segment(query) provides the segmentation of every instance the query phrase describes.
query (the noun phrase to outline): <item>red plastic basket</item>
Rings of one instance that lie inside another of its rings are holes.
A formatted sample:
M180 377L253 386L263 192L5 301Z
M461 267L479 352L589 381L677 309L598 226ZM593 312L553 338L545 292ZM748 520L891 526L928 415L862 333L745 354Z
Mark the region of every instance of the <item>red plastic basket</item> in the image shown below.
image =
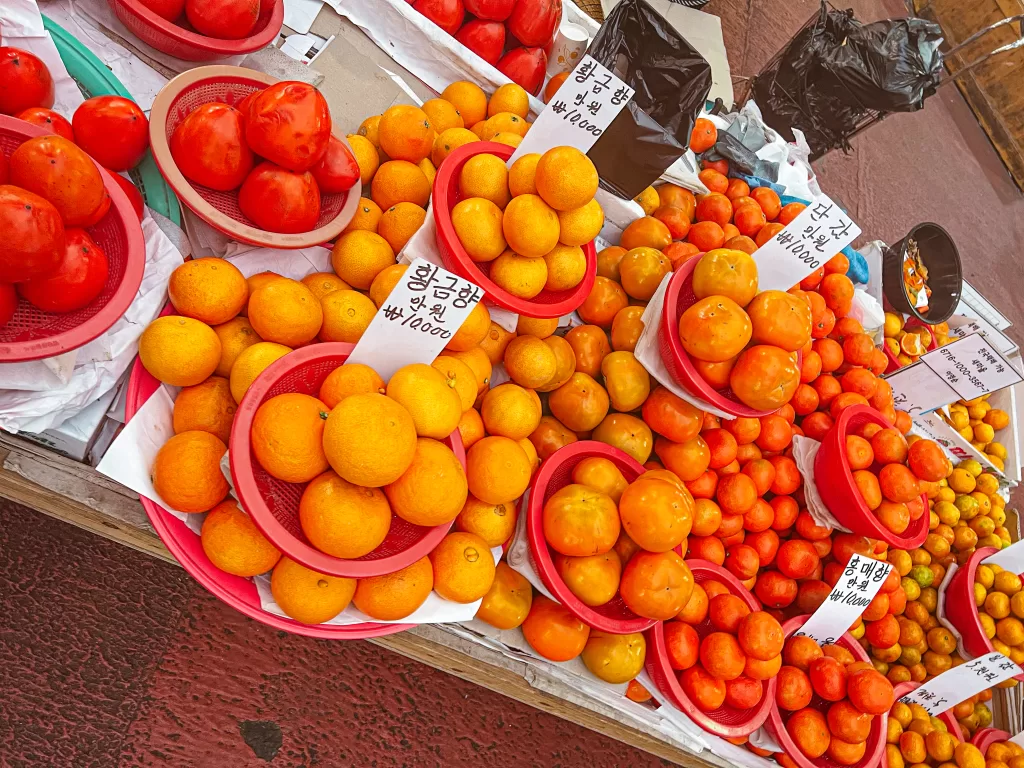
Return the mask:
M200 536L192 531L185 523L148 498L140 495L140 500L157 534L171 553L190 575L218 599L247 616L272 628L304 636L327 639L354 640L390 635L413 627L408 624L392 624L364 623L349 625L308 625L264 611L255 585L252 580L228 574L212 564L202 547ZM131 374L126 395L126 421L131 419L139 409L161 385L143 366L137 358Z
M753 409L740 401L729 389L717 390L710 385L697 370L688 354L683 347L679 335L679 319L685 311L697 301L692 288L692 275L700 256L687 258L672 275L666 290L659 337L661 355L668 372L677 383L693 394L719 409L735 417L762 417L774 412Z
M308 346L288 354L268 366L250 387L235 414L230 441L230 464L234 488L243 507L268 539L288 557L309 568L328 575L361 578L392 573L413 563L430 553L450 530L452 523L431 527L412 525L394 514L388 536L377 549L358 559L344 559L325 554L311 545L303 532L299 521L298 506L306 484L289 483L274 478L261 467L251 449L250 432L254 415L262 403L279 394L295 392L317 396L321 385L328 375L346 361L354 348L350 343L321 343ZM465 458L460 433L456 430L443 442L451 448L465 468Z
M930 341L926 351L932 351L938 347L937 340L932 327L914 318L911 318L906 322L904 327L923 327L927 328L930 336ZM883 342L882 348L887 360L887 366L884 373L889 374L899 370L902 366L895 355L893 355Z
M276 78L250 69L227 66L207 66L185 71L166 84L156 96L150 114L150 136L151 150L161 174L183 203L198 216L217 230L239 241L268 248L297 249L321 245L335 239L349 223L357 208L362 189L359 181L343 194L321 195L321 212L315 229L304 233L287 234L270 232L257 228L241 211L238 205L238 191L223 192L192 184L180 171L171 156L169 141L176 127L197 107L212 102L236 105L250 94L277 82ZM352 150L336 124L331 133Z
M922 494L925 512L900 535L894 534L886 528L864 502L853 478L846 452L846 436L867 423L873 423L887 429L893 426L876 409L863 405L854 405L844 410L822 441L814 463L814 480L822 500L839 523L857 534L884 541L891 547L907 550L916 549L923 544L928 533L929 522L927 496Z
M560 449L544 461L531 482L528 501L524 501L531 562L550 593L581 621L598 630L616 634L625 634L645 631L655 625L656 621L640 617L629 609L619 594L605 605L596 607L587 606L575 596L558 574L543 532L543 507L547 500L558 490L572 483L572 471L583 459L595 457L608 459L613 462L628 482L632 482L646 470L639 463L619 449L597 441L578 441Z
M52 357L81 347L104 333L125 314L135 297L142 280L146 259L145 244L139 220L126 194L108 173L101 170L105 188L111 199L111 209L100 222L86 230L106 254L109 264L108 279L100 295L84 308L68 313L60 314L44 312L21 299L12 320L0 329L0 362L19 362ZM50 134L46 130L9 116L0 115L0 149L7 158L27 139Z
M587 270L581 283L574 288L561 291L544 290L532 299L522 299L507 292L489 278L490 264L474 262L460 242L451 220L451 211L462 198L459 188L459 178L462 168L469 159L478 154L492 154L507 161L516 150L512 147L498 142L473 142L453 150L438 170L433 184L432 205L437 231L437 243L445 268L473 282L483 288L489 299L502 308L530 317L541 318L558 318L574 312L587 298L596 279L597 255L593 241L582 246L587 262Z
M162 52L183 60L201 62L254 52L272 44L281 30L284 19L284 0L264 0L261 4L261 14L249 37L236 40L221 39L201 35L188 26L169 21L159 16L138 0L107 0L119 20L143 42ZM180 21L188 23L183 15Z
M744 710L735 709L727 704L712 712L706 713L696 706L679 683L678 672L671 667L665 642L664 624L660 622L646 632L648 646L645 667L658 689L670 703L707 731L724 738L742 737L754 732L763 725L768 717L775 699L777 677L765 681L764 695L758 706ZM741 598L751 611L762 610L761 604L733 574L709 561L694 559L687 561L697 585L714 579L725 585L731 593ZM716 630L707 616L695 629L701 639Z
M983 755L987 755L987 750L992 744L1006 741L1010 739L1012 735L1005 731L991 727L978 729L969 742L979 749Z
M765 727L775 740L799 768L845 768L832 760L826 755L816 759L810 759L804 755L790 736L785 726L785 717L774 701ZM882 763L886 743L887 713L875 717L867 740L865 753L861 760L846 768L874 768ZM871 661L864 649L848 632L839 638L836 644L850 651L857 661ZM784 634L787 639L810 618L809 614L792 618L783 625ZM809 706L825 714L832 703L815 694Z

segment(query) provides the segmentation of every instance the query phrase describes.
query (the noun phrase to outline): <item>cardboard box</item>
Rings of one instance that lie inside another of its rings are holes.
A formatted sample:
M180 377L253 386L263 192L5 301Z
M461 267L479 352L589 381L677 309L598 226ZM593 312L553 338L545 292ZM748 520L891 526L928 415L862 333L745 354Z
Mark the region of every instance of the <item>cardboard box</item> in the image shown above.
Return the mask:
M59 426L37 434L27 433L20 433L19 437L46 447L54 451L77 461L85 461L107 417L107 412L123 384L112 389L72 418L67 420Z

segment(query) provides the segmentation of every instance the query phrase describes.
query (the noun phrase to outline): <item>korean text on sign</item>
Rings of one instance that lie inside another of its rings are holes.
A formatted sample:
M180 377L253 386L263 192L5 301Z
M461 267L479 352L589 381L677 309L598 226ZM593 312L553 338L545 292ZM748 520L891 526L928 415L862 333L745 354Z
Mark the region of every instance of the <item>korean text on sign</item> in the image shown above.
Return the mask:
M509 161L509 165L525 154L543 153L556 146L572 146L585 153L592 147L618 114L634 96L634 90L590 56L586 54L550 100L548 107L541 113Z
M809 636L821 645L834 643L849 629L878 593L892 569L891 565L855 553L850 559L835 586L822 604L797 632L795 636Z
M788 290L822 266L861 234L861 230L845 212L827 196L822 195L814 201L781 231L753 254L758 270L758 286L760 290Z
M363 363L375 369L386 381L399 368L412 363L431 363L446 345L478 302L483 298L483 290L474 284L418 257L412 262L380 308L356 346L348 362Z
M979 693L1003 681L1022 673L1021 668L1007 657L999 652L994 652L985 656L974 659L944 672L899 699L906 703L917 703L926 709L930 715L935 716Z

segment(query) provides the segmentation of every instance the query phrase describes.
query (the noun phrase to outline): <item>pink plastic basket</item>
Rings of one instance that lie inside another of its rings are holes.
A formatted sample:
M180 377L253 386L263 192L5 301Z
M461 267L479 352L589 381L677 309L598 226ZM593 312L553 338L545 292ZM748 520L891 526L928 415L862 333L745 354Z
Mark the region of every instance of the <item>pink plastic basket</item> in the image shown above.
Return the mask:
M922 545L927 537L929 524L927 496L923 494L921 498L925 511L917 520L912 521L905 532L899 536L888 530L865 504L853 478L846 452L846 436L862 426L871 422L887 429L893 426L876 409L863 405L854 405L844 410L822 441L814 463L814 478L819 494L833 516L845 527L857 534L884 541L891 547L906 550L916 549Z
M816 759L810 759L805 756L790 736L784 724L790 713L783 714L774 700L769 717L765 724L770 734L799 768L845 768L832 760L826 755ZM887 713L875 717L867 740L865 753L861 760L846 768L874 768L880 765L883 758L886 741ZM840 637L836 644L850 651L857 661L871 661L864 649L850 634L846 633ZM792 618L783 625L784 634L787 639L809 619L809 614ZM825 714L832 702L827 701L815 694L809 706Z
M969 742L979 749L983 755L987 755L988 748L995 743L1000 743L1008 740L1012 737L1008 732L995 728L990 727L978 729Z
M936 337L932 327L912 317L906 322L905 327L913 328L916 327L923 327L927 328L930 336L930 340L926 351L932 351L938 346ZM894 372L902 367L896 356L892 354L890 350L883 344L882 348L887 360L887 366L884 373L889 374Z
M758 418L775 412L754 409L741 402L729 389L717 390L710 385L697 370L688 354L683 347L679 335L679 319L685 311L697 301L692 288L692 274L699 260L699 254L682 263L673 274L667 287L659 332L659 345L662 358L669 373L676 382L694 395L732 416Z
M236 40L220 39L201 35L188 26L184 16L179 20L182 24L168 21L155 13L138 0L107 0L119 20L143 42L164 53L188 61L203 62L250 53L264 48L273 43L282 28L284 17L284 0L262 0L260 16L252 32L248 37Z
M408 629L414 625L366 623L347 625L307 625L263 611L255 584L252 580L225 573L212 564L202 547L200 537L182 521L148 498L140 495L140 500L157 534L171 553L190 575L218 599L249 617L272 628L304 636L328 639L353 640L384 636ZM126 421L131 419L139 409L161 385L143 366L137 358L131 374L126 395Z
M170 152L169 141L176 127L197 107L214 102L235 106L249 95L279 81L271 76L247 68L224 66L207 66L185 71L166 84L156 96L150 114L150 134L151 150L161 174L183 203L198 216L217 230L239 241L269 248L296 249L321 245L335 239L352 219L357 208L362 189L359 181L345 193L321 196L321 212L315 229L304 233L289 234L269 232L256 227L239 209L237 191L223 192L192 184L178 169ZM351 150L346 139L335 126L331 133Z
M355 346L344 343L319 343L302 348L286 355L268 366L251 385L235 414L231 435L230 467L235 490L243 507L268 539L288 557L309 568L328 575L361 578L392 573L417 561L433 550L449 531L453 522L432 527L414 526L394 514L388 536L377 549L359 559L343 559L323 553L308 542L299 522L298 506L306 485L285 482L274 478L260 466L251 448L250 431L255 414L261 404L279 394L296 392L316 397L323 382L332 371L344 364ZM456 430L443 442L450 447L465 468L465 458L460 433Z
M671 667L665 641L664 624L660 622L646 632L648 646L645 667L658 689L670 703L707 731L724 738L742 737L752 733L762 726L768 717L775 700L777 677L765 681L763 698L758 706L744 710L739 710L727 704L712 712L703 712L688 696L679 682L679 673ZM722 583L735 595L742 599L751 611L762 610L761 603L751 594L733 574L709 561L695 559L686 561L698 585L713 580ZM701 639L716 630L707 616L702 622L694 627Z
M583 281L574 288L562 291L551 291L546 289L532 299L522 299L507 292L489 278L489 264L474 262L461 244L451 220L451 211L462 198L459 188L459 178L462 168L469 159L478 154L492 154L507 161L516 150L512 147L498 142L471 142L453 151L439 168L434 181L432 206L437 230L437 242L445 268L479 285L496 305L517 313L536 318L555 318L564 316L576 310L587 298L595 282L597 263L596 249L593 242L584 245L583 250L587 260L587 268Z
M581 621L598 630L616 634L625 634L645 631L655 625L656 621L640 617L629 609L619 595L603 606L593 607L587 606L575 596L558 574L543 532L543 508L548 499L558 490L572 483L572 471L583 459L593 457L606 458L613 462L628 482L632 482L644 472L643 466L619 449L598 441L579 441L559 449L542 463L531 483L529 496L522 512L527 515L527 531L532 564L550 593Z
M55 356L81 347L106 332L128 309L136 295L142 280L146 259L145 244L139 220L126 194L107 172L101 170L105 188L111 199L111 209L101 221L86 230L106 254L109 264L108 278L101 294L84 308L68 313L60 314L44 312L21 299L12 320L0 329L0 362L16 362L34 360ZM34 137L48 135L48 131L12 117L0 115L0 149L7 158L26 140Z

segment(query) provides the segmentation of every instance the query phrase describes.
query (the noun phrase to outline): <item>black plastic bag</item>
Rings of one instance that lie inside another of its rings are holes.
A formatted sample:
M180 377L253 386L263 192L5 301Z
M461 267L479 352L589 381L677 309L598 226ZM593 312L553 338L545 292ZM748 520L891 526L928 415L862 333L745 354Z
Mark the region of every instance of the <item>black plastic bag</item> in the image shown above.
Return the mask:
M711 66L665 19L643 0L622 0L606 19L588 50L589 54L635 90L635 96L612 122L587 154L595 164L603 183L624 198L633 198L655 181L672 163L685 154L696 117L706 101L712 82Z

